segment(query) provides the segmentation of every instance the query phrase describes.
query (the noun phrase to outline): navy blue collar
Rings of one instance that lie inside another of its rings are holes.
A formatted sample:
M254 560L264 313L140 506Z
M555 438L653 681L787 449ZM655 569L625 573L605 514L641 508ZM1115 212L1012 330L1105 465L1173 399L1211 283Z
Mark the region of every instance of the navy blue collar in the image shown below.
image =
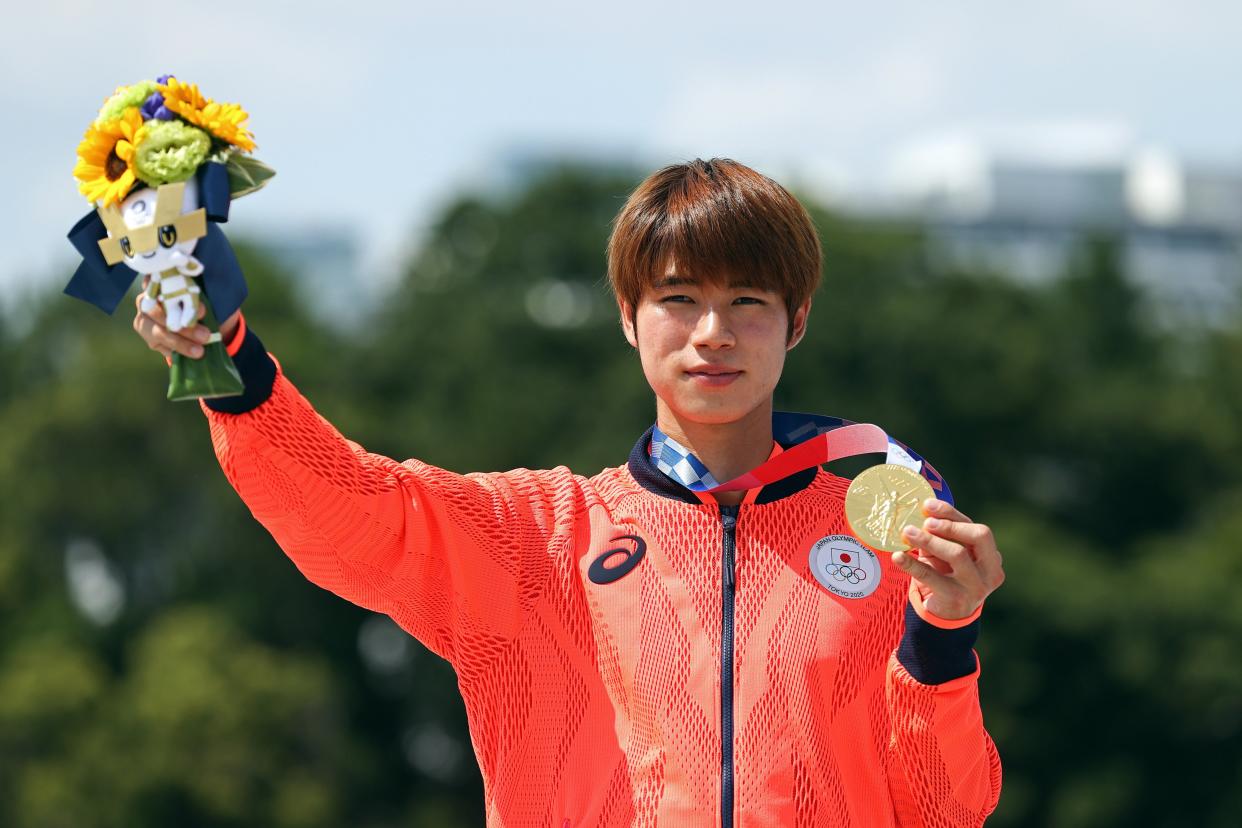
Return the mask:
M629 455L627 467L633 478L646 490L663 497L697 505L702 502L695 493L658 470L650 460L649 447L654 429L653 425L641 436ZM758 504L769 503L791 495L808 487L814 480L819 471L817 466L802 471L762 488L755 500ZM787 444L777 438L783 449L790 448L794 443Z

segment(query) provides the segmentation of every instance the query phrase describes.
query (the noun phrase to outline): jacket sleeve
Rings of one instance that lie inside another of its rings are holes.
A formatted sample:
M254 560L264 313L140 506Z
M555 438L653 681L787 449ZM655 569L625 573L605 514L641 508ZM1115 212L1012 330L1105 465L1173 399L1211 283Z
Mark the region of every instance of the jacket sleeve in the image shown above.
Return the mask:
M402 463L370 452L339 434L293 386L250 332L236 359L251 399L204 400L215 453L228 480L257 519L310 581L356 604L388 615L430 649L456 665L474 652L494 652L498 642L516 636L548 580L555 551L570 542L580 510L581 488L567 469L459 475L411 459Z
M980 621L954 628L941 627L934 616L920 614L912 604L907 603L904 635L898 649L891 655L886 676L886 697L891 728L888 778L898 823L903 828L963 828L982 825L998 804L1001 782L1001 765L997 749L984 727L978 693L979 660L973 649Z

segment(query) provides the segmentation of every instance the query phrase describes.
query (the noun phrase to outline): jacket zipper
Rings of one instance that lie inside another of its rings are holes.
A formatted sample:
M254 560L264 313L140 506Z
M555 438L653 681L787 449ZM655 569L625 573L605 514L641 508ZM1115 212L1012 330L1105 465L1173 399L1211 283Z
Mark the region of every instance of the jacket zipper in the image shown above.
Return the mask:
M739 506L722 506L720 512L723 535L722 635L721 644L721 703L722 765L721 769L722 791L722 828L732 828L734 795L733 710L734 615L736 591L735 573L736 527Z

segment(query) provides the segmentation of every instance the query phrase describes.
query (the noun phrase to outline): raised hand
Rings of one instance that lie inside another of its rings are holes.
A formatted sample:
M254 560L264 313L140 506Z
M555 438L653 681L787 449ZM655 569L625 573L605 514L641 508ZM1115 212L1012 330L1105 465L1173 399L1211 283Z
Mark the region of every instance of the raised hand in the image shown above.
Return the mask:
M203 356L203 345L210 336L210 331L202 324L181 327L178 331L172 330L167 321L163 307L157 302L143 303L150 278L148 274L143 281L143 291L139 293L136 301L137 311L132 326L151 349L163 354L166 359L170 359L173 351L195 360ZM221 334L226 343L236 329L241 311L237 311L221 327ZM196 319L202 319L206 312L205 302L199 301ZM144 311L144 305L150 308Z
M912 577L911 590L917 590L924 606L933 615L946 620L958 620L970 617L1005 579L1001 556L990 528L986 524L975 523L949 503L936 499L929 499L922 504L926 517L922 528L908 525L903 531L903 539L917 547L906 552L893 552L892 561Z

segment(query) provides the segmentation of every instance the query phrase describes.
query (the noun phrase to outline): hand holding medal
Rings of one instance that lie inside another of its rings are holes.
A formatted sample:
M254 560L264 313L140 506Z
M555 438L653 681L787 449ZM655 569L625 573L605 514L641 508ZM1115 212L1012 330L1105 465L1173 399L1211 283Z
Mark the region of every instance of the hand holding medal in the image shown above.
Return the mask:
M973 523L947 499L939 499L922 473L927 463L909 456L909 450L889 453L895 461L870 467L855 478L846 493L845 506L847 521L855 535L871 548L892 553L892 562L912 577L910 601L922 617L928 613L951 626L961 626L977 617L985 598L1004 581L1001 556L988 526ZM919 515L927 516L921 527L915 524Z
M923 513L928 515L921 527L906 525L901 536L918 547L914 550L893 552L894 564L912 576L910 599L917 609L921 607L939 619L963 622L953 626L962 626L976 617L988 595L1004 582L1002 558L990 528L984 524L974 523L954 506L931 497L923 502Z

